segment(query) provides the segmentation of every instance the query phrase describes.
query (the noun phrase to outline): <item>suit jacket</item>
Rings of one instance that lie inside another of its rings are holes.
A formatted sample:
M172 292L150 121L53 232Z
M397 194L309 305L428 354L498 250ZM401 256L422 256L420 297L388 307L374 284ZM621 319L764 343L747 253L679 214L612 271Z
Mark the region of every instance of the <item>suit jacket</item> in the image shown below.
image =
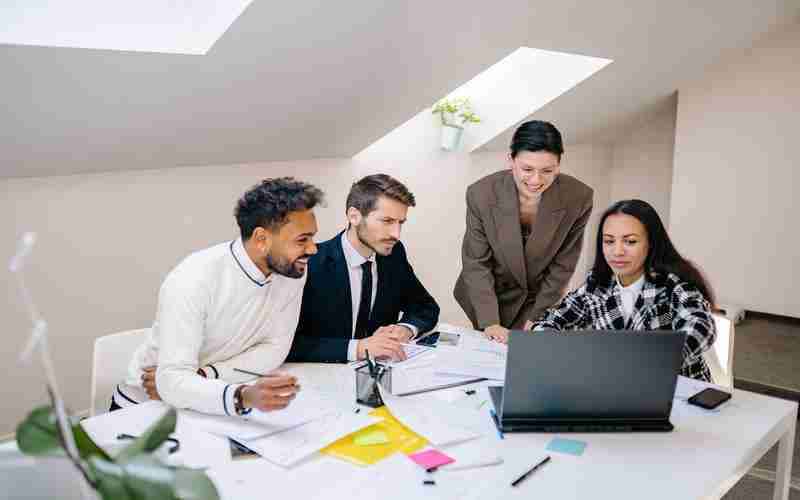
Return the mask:
M580 255L584 231L592 209L593 190L575 178L561 173L542 196L531 235L524 244L522 239L518 193L511 171L504 170L487 176L468 187L466 195L466 230L462 247L462 270L455 285L454 296L471 321L474 328L481 329L497 323L508 328L521 328L527 319L535 320L563 297Z
M347 265L342 247L341 233L332 239L318 245L318 253L309 258L308 275L303 294L300 316L292 347L287 361L314 362L347 362L347 348L353 332L352 301ZM440 308L417 278L407 258L404 246L398 242L389 256L376 255L377 275L377 291L370 318L369 331L374 333L379 327L397 323L402 311L402 322L415 326L421 334L431 329L437 324Z

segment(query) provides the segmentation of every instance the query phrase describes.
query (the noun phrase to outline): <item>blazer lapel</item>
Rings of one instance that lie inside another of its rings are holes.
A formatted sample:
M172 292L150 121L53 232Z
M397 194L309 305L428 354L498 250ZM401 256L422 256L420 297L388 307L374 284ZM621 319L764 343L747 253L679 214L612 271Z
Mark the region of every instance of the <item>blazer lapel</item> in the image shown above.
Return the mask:
M531 265L529 270L532 278L537 277L543 269L542 257L550 255L547 251L559 229L567 211L562 202L561 187L557 178L551 187L543 193L539 208L531 235L525 245L525 253L526 259Z
M333 296L343 297L344 323L346 332L350 335L353 329L352 318L352 301L349 277L346 261L342 247L341 237L341 233L334 239L331 251L326 260L326 264L333 270L334 281L329 291ZM340 311L335 311L333 317L340 315ZM334 304L339 301L331 300Z
M497 200L497 204L492 208L492 212L497 233L498 243L506 265L522 287L526 287L526 264L523 250L518 195L513 176L510 174L502 177L503 181L499 188L500 195Z

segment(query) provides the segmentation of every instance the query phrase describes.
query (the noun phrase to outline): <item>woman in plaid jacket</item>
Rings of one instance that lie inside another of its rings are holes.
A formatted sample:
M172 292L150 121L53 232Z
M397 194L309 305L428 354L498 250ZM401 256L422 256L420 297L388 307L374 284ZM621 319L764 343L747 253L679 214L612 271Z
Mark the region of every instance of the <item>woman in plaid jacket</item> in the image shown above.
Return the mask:
M671 330L685 332L687 336L683 351L682 375L711 382L710 371L701 354L712 346L716 336L715 324L711 314L714 293L696 266L680 255L674 247L656 211L646 202L639 200L624 200L612 205L602 216L597 237L596 257L593 268L583 286L567 295L562 301L548 311L536 322L526 324L534 330Z

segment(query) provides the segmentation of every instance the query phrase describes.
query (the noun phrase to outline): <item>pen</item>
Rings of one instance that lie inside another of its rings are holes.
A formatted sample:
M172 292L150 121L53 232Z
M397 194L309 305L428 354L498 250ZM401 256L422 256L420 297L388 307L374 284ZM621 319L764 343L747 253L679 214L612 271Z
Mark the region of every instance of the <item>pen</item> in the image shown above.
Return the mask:
M237 368L233 368L233 372L234 371L258 377L275 377L280 375L272 374L263 374L246 370Z
M370 374L373 379L376 377L376 371L375 366L371 358L370 359L369 351L365 349L365 354L366 358L369 368Z
M490 409L490 413L494 421L497 432L500 439L504 439L504 436L502 431L500 427L500 423L498 418L494 410Z
M551 457L549 456L550 455L546 456L540 461L531 468L516 479L511 483L511 487L515 487L530 475L536 471L540 467L550 461Z

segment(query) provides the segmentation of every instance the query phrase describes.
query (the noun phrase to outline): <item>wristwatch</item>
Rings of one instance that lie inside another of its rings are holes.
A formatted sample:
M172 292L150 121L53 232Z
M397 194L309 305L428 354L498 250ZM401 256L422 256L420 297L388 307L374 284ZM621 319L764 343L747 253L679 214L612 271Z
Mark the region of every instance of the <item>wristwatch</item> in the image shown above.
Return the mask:
M245 415L251 412L253 408L245 408L243 400L243 391L246 386L245 385L241 385L236 388L233 397L235 413L238 415Z

